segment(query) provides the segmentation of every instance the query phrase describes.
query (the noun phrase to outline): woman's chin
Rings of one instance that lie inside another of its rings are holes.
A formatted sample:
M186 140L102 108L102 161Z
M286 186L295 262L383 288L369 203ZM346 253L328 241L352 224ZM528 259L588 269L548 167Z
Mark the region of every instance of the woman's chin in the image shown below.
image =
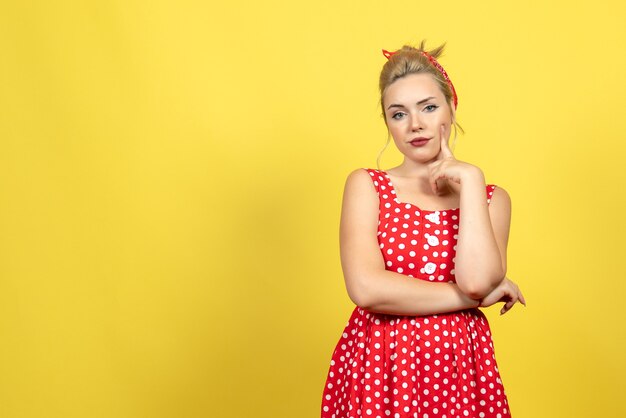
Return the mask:
M424 164L430 163L435 161L437 157L437 153L433 154L434 153L425 152L423 153L412 153L409 155L407 155L405 153L405 157L417 163Z

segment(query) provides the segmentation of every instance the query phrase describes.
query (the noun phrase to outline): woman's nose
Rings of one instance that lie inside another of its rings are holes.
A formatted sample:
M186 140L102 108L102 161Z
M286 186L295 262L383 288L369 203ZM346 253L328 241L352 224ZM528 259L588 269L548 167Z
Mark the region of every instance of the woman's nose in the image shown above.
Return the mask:
M421 120L418 114L413 114L411 117L411 126L412 130L417 131L421 130L423 127L422 121Z

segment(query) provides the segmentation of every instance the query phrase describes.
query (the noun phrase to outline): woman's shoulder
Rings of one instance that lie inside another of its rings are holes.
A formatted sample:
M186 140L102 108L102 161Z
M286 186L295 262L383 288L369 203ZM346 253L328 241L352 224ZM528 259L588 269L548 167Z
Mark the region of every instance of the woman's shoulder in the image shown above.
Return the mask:
M359 190L363 191L366 190L372 190L377 191L379 183L382 179L378 176L382 176L381 170L365 167L360 167L354 169L348 173L346 181L346 189Z
M383 179L384 173L383 171L378 169L366 167L360 167L354 169L348 173L347 181L352 182L360 182L365 183L366 181L370 183L374 182L375 186L379 181Z
M376 170L364 168L356 168L349 172L345 184L343 194L343 212L349 213L348 217L356 219L362 216L368 218L379 209L379 197L381 182L377 175Z
M358 167L360 168L356 168L351 171L350 174L357 172L363 172L367 173L371 175L380 174L378 173L383 173L383 171L375 168L363 167Z
M493 201L501 202L509 206L510 206L511 199L509 194L505 188L499 185L491 183L487 183L488 192L488 196L490 203Z
M364 178L368 177L372 178L376 178L379 176L384 176L385 172L379 169L366 167L360 167L352 170L348 175L348 177L360 177Z

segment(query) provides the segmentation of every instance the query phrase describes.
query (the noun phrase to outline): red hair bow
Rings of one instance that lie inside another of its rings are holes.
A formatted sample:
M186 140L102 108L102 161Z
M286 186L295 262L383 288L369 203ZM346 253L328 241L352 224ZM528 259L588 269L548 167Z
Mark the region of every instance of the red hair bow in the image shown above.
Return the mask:
M457 108L458 98L454 86L446 72L443 67L439 64L437 60L425 51L418 51L423 55L429 59L429 60L438 70L444 77L449 86L453 94L453 100L455 109ZM388 51L382 48L383 55L388 59L393 55L398 51L392 52Z

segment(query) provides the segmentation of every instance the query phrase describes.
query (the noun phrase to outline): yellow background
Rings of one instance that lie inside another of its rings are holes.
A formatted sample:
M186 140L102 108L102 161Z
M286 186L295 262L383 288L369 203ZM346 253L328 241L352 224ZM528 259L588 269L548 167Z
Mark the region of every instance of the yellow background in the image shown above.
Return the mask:
M354 306L345 291L339 258L338 226L343 185L348 173L358 167L373 167L387 136L378 108L377 76L385 60L380 49L394 50L426 37L428 49L447 41L442 62L459 93L458 120L467 132L456 141L455 157L481 167L488 181L508 189L513 205L508 274L524 291L528 304L500 317L497 308L488 309L501 373L514 417L625 417L624 236L624 129L626 12L622 1L486 2L344 1L286 2L118 1L3 2L0 7L0 412L1 418L86 417L317 417L331 353ZM383 156L383 169L400 163L400 154L390 147Z

